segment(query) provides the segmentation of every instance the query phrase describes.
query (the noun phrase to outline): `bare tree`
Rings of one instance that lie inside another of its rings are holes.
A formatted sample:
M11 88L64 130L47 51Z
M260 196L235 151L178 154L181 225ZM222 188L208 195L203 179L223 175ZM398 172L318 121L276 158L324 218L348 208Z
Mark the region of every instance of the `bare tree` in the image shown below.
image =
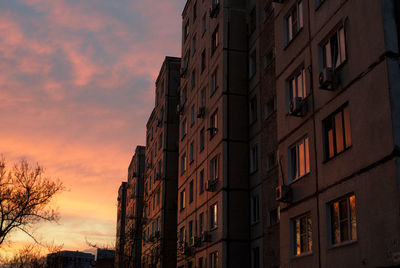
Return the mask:
M32 226L40 221L55 222L59 219L59 214L50 204L55 195L64 190L63 184L58 180L56 181L44 176L44 169L37 164L34 168L25 160L22 160L11 169L7 169L5 161L2 156L0 159L0 214L1 218L0 225L0 247L12 231L19 230L27 234L36 242L38 242L30 231Z

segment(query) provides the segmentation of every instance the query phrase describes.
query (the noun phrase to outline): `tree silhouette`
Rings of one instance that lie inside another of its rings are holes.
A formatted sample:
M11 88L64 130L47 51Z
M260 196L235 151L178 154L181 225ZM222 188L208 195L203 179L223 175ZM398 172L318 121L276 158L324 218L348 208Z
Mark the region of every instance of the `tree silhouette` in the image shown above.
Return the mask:
M7 169L5 161L2 156L0 159L0 214L1 218L0 225L0 247L12 231L19 230L27 234L36 242L38 242L30 231L31 227L40 221L55 222L59 219L59 214L50 204L55 195L64 190L64 186L59 180L55 181L50 178L44 176L44 169L37 164L34 168L25 160L22 160L11 169Z

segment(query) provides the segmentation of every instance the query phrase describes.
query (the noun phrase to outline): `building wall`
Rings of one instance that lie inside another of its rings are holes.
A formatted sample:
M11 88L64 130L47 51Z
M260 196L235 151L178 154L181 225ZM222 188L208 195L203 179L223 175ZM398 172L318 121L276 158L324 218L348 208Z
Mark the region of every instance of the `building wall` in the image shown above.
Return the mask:
M282 4L276 5L275 24L278 136L279 159L282 159L282 171L279 182L289 186L292 192L292 201L287 204L281 203L280 247L282 267L377 267L398 265L399 218L398 187L398 174L394 156L396 135L392 114L397 109L391 109L394 95L389 86L384 27L389 14L382 8L390 1L336 1L326 0L316 7L317 1L303 1L303 26L289 43L285 43L285 21L289 13L300 1L286 1ZM334 70L337 81L332 91L320 88L319 78L323 67L323 45L340 27L344 27L346 60ZM324 136L328 127L324 121L345 105L348 109L350 117L351 146L330 159L326 157L328 148ZM331 224L333 203L351 195L355 196L356 239L344 239L339 243L332 243L332 231L335 227ZM288 100L288 80L300 66L305 66L307 95L307 113L301 117L289 115ZM291 157L289 153L292 147L303 137L309 137L310 172L292 182L290 179ZM312 224L312 248L298 255L294 252L296 232L293 227L295 219L309 213ZM396 30L392 29L390 35L396 35Z
M146 136L147 141L146 152L146 165L144 183L144 196L142 254L142 263L144 267L149 267L150 264L159 267L174 267L176 263L176 218L177 176L177 145L178 121L176 111L176 100L177 90L179 86L179 74L180 58L166 57L159 74L156 84L156 94L155 107L148 121Z
M178 189L178 234L182 227L186 230L184 237L177 239L183 241L178 250L178 266L198 267L201 257L205 268L209 263L211 254L218 252L218 267L246 267L250 263L246 253L248 246L248 171L247 151L247 88L246 63L247 59L246 40L246 3L235 1L220 1L218 9L214 17L210 17L211 1L187 1L183 13L183 34L187 24L189 29L186 41L183 35L182 46L182 72L185 70L185 55L189 55L187 71L182 73L180 96L180 105L185 106L180 116L180 129L182 133L182 123L187 121L187 133L179 138L179 162L186 155L187 159L186 169L180 166ZM218 158L218 178L212 190L201 190L210 178L211 159ZM202 212L204 216L203 231L207 231L209 237L202 242L197 241L195 246L190 244L189 223L193 224L193 239L200 240L202 235L199 229L199 217ZM217 203L217 226L210 229L210 207ZM210 129L213 114L217 114L217 122L215 136ZM218 28L218 46L212 52L212 39ZM213 73L217 74L217 88L212 92ZM200 151L200 134L204 130L204 149ZM205 109L204 116L197 117L197 111L203 104ZM193 203L189 199L191 182L193 186ZM205 69L201 70L203 50L205 54ZM185 203L183 209L180 196L185 191ZM191 110L193 106L195 113L193 125L191 123ZM202 21L205 17L205 32L202 34ZM205 93L205 104L201 101L202 89ZM191 143L193 145L193 162L190 158ZM204 174L204 183L200 182L200 173ZM192 86L192 76L195 72L194 86ZM195 36L195 50L192 44ZM196 16L194 16L194 6L196 6Z
M116 244L115 263L116 267L123 267L124 259L124 250L126 239L125 234L126 212L126 196L127 182L122 182L120 188L119 186L118 196L117 201L118 199L117 216Z

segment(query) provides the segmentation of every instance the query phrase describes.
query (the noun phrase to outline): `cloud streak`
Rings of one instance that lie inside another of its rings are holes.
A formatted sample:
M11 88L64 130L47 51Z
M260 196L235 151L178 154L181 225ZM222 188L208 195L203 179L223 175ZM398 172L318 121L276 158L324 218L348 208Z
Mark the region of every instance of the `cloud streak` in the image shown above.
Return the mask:
M62 219L61 224L55 226L43 225L37 231L49 233L45 237L59 239L71 249L81 249L86 247L82 242L85 236L91 236L107 244L115 234L116 196L121 179L126 179L128 163L136 145L145 143L145 125L154 101L154 83L165 56L178 56L180 52L180 16L185 0L162 1L102 0L72 1L59 0L17 0L0 2L0 109L0 127L0 151L10 163L23 157L41 164L46 168L46 174L63 180L69 191L59 196L56 203L60 208ZM17 235L15 239L18 243L23 243L24 239Z

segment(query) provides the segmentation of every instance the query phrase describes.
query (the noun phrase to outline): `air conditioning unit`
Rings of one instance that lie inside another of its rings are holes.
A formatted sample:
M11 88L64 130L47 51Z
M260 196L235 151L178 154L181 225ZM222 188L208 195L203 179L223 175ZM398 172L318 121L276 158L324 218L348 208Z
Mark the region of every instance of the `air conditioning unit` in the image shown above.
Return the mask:
M295 97L294 99L290 100L289 105L289 114L293 116L302 116L304 115L304 111L305 99L304 99L300 97Z
M205 108L206 107L203 106L199 107L197 115L197 118L203 118L205 115Z
M335 87L336 79L334 70L331 68L325 68L320 72L319 76L319 80L320 88L322 89L329 90L333 90Z
M278 185L280 186L276 187L276 201L281 202L283 202L288 203L292 201L292 191L290 187L286 185Z

